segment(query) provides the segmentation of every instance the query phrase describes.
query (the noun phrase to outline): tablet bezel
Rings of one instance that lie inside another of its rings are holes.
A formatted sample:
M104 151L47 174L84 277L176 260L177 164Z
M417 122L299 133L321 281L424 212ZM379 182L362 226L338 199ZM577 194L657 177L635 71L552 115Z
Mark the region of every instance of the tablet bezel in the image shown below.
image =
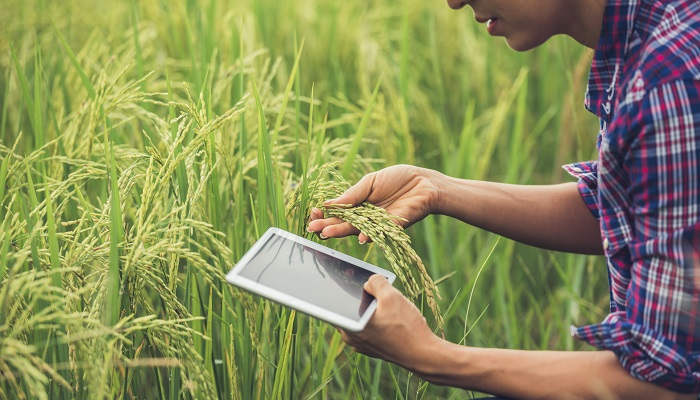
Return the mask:
M259 295L335 325L349 331L356 332L362 331L378 306L376 299L371 302L360 319L356 321L325 308L305 301L291 295L241 276L240 272L257 253L272 235L276 234L293 241L349 263L369 271L386 277L391 285L397 276L391 272L358 259L309 240L276 227L271 227L263 234L226 276L227 282Z

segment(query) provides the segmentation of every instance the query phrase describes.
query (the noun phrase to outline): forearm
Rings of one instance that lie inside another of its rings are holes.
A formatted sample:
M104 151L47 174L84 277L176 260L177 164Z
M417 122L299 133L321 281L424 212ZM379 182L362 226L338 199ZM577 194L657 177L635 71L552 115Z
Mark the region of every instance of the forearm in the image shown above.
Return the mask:
M465 347L441 340L417 368L411 368L433 383L464 388L518 399L694 399L693 395L682 395L653 384L635 379L621 367L615 355L609 351L568 352L512 350Z
M436 212L451 216L470 224L530 245L553 250L590 254L602 254L601 238L598 222L589 211L580 196L575 183L552 185L515 185L453 178L443 175L438 179L440 187Z

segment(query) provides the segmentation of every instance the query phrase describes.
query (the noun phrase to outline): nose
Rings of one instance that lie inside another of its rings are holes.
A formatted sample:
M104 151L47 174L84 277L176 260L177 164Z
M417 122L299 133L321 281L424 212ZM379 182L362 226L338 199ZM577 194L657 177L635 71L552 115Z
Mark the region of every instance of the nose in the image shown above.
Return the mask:
M453 9L460 9L464 7L469 1L470 0L447 0L448 6Z

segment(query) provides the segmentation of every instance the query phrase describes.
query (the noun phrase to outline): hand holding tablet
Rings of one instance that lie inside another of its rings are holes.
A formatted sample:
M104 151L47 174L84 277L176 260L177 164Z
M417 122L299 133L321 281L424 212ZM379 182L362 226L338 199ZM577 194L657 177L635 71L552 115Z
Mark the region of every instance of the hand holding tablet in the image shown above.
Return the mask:
M358 332L363 329L376 309L376 300L363 289L364 283L375 273L387 278L392 284L396 276L388 271L332 249L277 228L269 228L227 275L227 281L237 286L325 321L351 332Z

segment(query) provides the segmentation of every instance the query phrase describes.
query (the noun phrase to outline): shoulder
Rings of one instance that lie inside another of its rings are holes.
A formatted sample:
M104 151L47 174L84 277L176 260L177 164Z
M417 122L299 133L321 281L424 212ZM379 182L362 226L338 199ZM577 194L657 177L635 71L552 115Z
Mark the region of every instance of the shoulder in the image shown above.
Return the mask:
M629 84L630 88L626 92L610 125L607 138L610 148L625 153L632 148L636 148L642 143L652 143L656 146L666 146L673 150L679 145L689 146L700 151L700 78L663 79L648 86L643 83L639 83L641 74L637 72L637 78L633 78Z
M638 11L632 40L637 41L638 50L635 55L633 64L627 72L628 82L628 90L643 87L647 88L658 87L673 81L692 80L700 79L700 2L692 0L673 0L671 1L642 1Z

